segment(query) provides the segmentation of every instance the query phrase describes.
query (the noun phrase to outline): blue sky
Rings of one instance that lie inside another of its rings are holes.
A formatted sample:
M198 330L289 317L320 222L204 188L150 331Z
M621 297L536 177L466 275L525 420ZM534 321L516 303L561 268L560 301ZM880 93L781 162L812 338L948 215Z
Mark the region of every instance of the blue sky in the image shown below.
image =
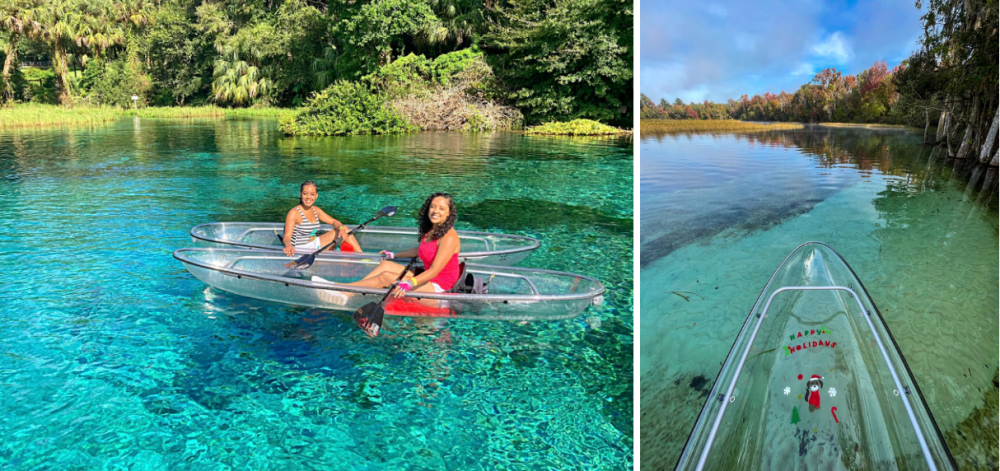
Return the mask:
M679 97L686 103L704 101L723 102L747 94L794 92L822 69L833 67L845 74L856 74L869 67L877 60L885 59L891 69L917 49L922 30L920 18L922 11L915 8L913 0L877 0L862 2L847 0L801 0L797 1L753 0L686 1L680 0L640 0L640 91L658 103L662 97L670 102Z

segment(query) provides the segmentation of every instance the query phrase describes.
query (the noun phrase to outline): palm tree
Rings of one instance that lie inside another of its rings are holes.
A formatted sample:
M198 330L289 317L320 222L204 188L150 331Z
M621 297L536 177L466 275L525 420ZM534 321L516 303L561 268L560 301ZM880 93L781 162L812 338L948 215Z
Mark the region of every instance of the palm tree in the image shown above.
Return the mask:
M5 59L2 73L3 87L3 101L8 102L13 99L13 87L10 80L11 70L17 61L18 43L21 36L36 34L41 26L35 21L36 11L38 0L5 0L0 3L0 27L7 32L7 41L5 47Z
M57 77L57 89L61 103L67 105L71 103L70 96L71 86L68 69L68 54L67 50L73 43L74 35L80 16L72 14L78 11L81 3L77 0L55 0L48 3L47 8L38 10L38 21L42 24L40 32L37 37L49 45L52 51L53 70Z
M220 58L215 61L215 79L212 85L214 97L217 102L238 105L245 105L260 97L266 97L273 87L273 82L264 75L258 67L250 65L233 54L233 60L230 61Z
M67 105L71 103L71 86L68 67L69 49L75 47L84 51L92 51L99 55L110 47L124 42L128 28L145 24L149 21L146 3L141 0L123 1L113 2L109 0L49 0L45 9L40 9L39 22L42 26L38 37L50 45L52 51L53 69L58 78L59 97L62 104Z
M483 32L487 24L486 14L492 7L493 2L480 0L430 0L430 5L439 22L425 23L417 38L418 42L434 47L439 47L444 50L461 48L470 41L474 34Z

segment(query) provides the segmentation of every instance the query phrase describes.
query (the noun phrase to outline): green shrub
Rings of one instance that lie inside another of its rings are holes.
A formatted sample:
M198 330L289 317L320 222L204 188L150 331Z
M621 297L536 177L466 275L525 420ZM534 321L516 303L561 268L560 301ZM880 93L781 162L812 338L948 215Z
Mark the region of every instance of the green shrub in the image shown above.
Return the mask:
M58 97L55 90L56 84L56 77L54 72L50 69L42 69L33 67L29 67L22 70L26 85L23 91L23 100L27 102L43 104L53 104L58 103Z
M138 105L143 107L146 103L145 95L150 89L150 80L141 70L140 66L127 60L121 59L95 65L95 70L88 75L86 69L81 82L81 87L89 84L89 95L97 101L100 105L117 107L125 109L134 106L130 96L139 95Z
M381 67L378 71L363 78L376 89L393 98L428 92L436 86L448 86L457 81L462 81L465 85L478 89L485 88L492 85L493 72L485 61L481 52L469 48L441 55L430 61L422 55L409 54Z
M79 88L76 90L85 94L90 92L97 80L98 82L104 67L104 62L98 59L90 59L85 66L80 79L77 84Z
M415 93L426 91L432 76L432 63L422 55L418 56L411 53L379 68L377 72L364 77L363 81L370 83L374 89L381 91L390 97L400 97Z
M401 115L387 105L384 97L372 91L368 84L339 81L307 100L302 110L293 117L285 117L280 121L279 128L288 135L352 135L404 133L415 129Z
M599 135L608 135L631 134L631 131L628 131L602 124L596 121L584 119L578 119L568 122L550 122L537 126L532 127L526 130L526 134L551 135L590 136Z
M481 51L470 49L464 49L441 55L435 58L432 65L433 79L443 85L447 85L460 76L470 77L477 82L493 75L492 70L485 61Z

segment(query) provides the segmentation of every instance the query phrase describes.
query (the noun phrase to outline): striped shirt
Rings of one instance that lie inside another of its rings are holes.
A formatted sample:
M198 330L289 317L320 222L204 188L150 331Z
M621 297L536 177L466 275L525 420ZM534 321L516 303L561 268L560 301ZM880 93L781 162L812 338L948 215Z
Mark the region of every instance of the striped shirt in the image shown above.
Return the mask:
M316 218L316 222L310 222L300 207L296 205L296 208L302 216L303 222L295 226L292 235L291 242L293 246L300 246L308 243L320 227L320 224L317 212L315 206L313 209L314 217Z

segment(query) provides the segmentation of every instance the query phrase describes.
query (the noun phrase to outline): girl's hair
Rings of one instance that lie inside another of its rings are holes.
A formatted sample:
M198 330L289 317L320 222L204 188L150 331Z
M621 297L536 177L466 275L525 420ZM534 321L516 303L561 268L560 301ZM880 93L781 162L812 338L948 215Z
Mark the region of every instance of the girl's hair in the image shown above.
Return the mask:
M301 197L301 193L307 185L308 186L312 186L318 190L318 188L315 182L310 180L303 182L300 186L300 196L299 205L303 204Z
M422 243L426 234L430 233L429 241L434 241L443 237L453 226L457 219L457 214L452 196L447 193L439 192L431 195L426 199L421 209L419 218L420 224L418 240ZM449 204L449 214L445 221L441 223L432 233L433 225L429 218L429 208L433 200L438 197L442 197L446 198Z

